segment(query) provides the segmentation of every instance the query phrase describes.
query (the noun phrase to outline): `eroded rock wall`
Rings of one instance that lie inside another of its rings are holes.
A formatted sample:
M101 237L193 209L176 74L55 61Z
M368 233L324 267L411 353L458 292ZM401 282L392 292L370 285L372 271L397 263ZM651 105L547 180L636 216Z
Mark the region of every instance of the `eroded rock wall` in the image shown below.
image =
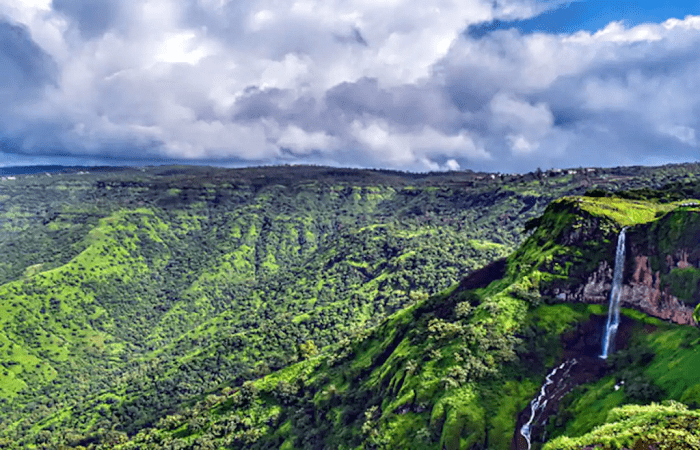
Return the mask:
M653 271L649 262L649 256L640 255L633 258L634 263L632 276L624 285L622 300L624 306L633 307L650 315L679 324L696 325L693 315L694 308L669 293L668 287L662 288L660 271ZM686 257L676 261L671 255L667 255L667 263L669 267L674 267L684 268L688 267L686 251L681 250L680 253Z
M662 288L660 271L653 272L647 255L632 255L627 259L626 264L632 263L632 267L626 267L621 300L623 307L631 307L652 316L680 324L697 325L693 317L694 308L669 293L668 287ZM602 261L594 272L590 274L585 283L568 287L557 287L550 290L544 290L543 294L564 302L577 302L597 304L608 304L614 270L608 261ZM679 250L679 258L668 254L666 259L668 267L688 268L687 251Z

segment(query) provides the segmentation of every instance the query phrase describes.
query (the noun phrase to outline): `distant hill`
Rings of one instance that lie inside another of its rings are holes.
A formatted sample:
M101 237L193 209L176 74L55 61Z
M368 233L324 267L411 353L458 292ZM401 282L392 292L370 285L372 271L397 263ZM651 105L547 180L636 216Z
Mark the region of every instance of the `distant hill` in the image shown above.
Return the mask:
M99 172L123 170L123 167L109 166L73 166L51 165L31 165L29 166L14 166L0 167L0 176L26 175L30 174L51 173L64 173L87 172Z

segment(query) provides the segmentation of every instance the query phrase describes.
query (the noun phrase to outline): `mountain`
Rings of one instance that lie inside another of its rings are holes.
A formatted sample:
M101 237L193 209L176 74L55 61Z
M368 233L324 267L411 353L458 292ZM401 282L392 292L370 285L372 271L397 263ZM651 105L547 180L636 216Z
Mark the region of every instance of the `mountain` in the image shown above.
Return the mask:
M628 226L630 247L644 244L638 237L660 232L677 252L699 253L700 245L690 240L700 209L689 201L669 203L633 201L620 198L576 197L555 201L538 220L539 226L516 252L475 272L445 292L395 314L379 326L332 347L326 352L235 389L224 389L142 431L118 448L244 448L403 448L487 449L528 448L520 431L531 413L529 402L538 395L548 370L554 367L564 369L548 399L551 403L535 419L531 435L535 449L543 436L556 437L545 448L656 448L670 440L678 448L698 437L697 413L678 403L633 407L624 404L670 400L700 407L700 385L695 375L700 367L700 329L652 318L634 309L624 310L614 354L606 361L599 358L607 311L594 297L573 298L545 295L555 286L586 284L585 275L614 255L617 232ZM686 302L696 308L699 292L697 282L687 293ZM625 294L623 304L643 309ZM658 283L669 291L674 283L672 278ZM660 417L671 425L659 426Z
M694 164L653 168L582 169L507 175L469 173L421 174L314 167L270 167L232 170L201 167L162 167L100 172L18 176L0 181L0 350L1 444L9 448L112 447L154 448L165 443L203 448L210 443L244 448L389 446L393 448L481 446L503 448L512 444L516 423L551 368L578 345L594 353L600 341L580 344L604 317L604 307L576 297L589 278L614 257L615 235L621 226L662 223L665 217L695 209L674 197L690 198L700 171ZM631 258L646 254L650 272L670 269L658 291L691 306L696 299L688 266L672 274L671 264L696 262L695 253L674 253L675 240L659 250L650 247L654 237L668 234L664 227L643 232L649 241L635 239ZM631 313L622 329L663 339L691 339L693 331ZM588 191L603 196L621 188L627 198L593 197L559 200L544 210L555 199ZM606 419L596 416L587 422L571 422L574 432L586 432ZM640 385L665 390L639 363ZM580 219L591 224L586 238L575 241ZM582 373L581 381L602 382L597 373ZM582 407L563 398L563 413ZM688 401L687 388L671 398ZM657 347L646 342L643 357ZM676 259L664 266L666 253ZM526 241L528 229L540 225Z

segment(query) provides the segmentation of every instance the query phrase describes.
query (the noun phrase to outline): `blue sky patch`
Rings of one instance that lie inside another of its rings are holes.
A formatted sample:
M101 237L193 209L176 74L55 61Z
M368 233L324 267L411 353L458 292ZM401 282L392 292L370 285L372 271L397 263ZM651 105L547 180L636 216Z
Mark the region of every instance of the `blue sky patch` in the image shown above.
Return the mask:
M611 22L616 21L623 21L627 27L650 22L659 23L673 17L681 19L688 15L700 14L700 1L637 1L617 0L613 1L597 0L583 0L570 2L532 18L528 19L512 21L493 21L470 26L466 34L474 38L480 38L494 31L501 29L516 29L525 34L538 32L560 34L570 34L580 30L594 32L603 28Z

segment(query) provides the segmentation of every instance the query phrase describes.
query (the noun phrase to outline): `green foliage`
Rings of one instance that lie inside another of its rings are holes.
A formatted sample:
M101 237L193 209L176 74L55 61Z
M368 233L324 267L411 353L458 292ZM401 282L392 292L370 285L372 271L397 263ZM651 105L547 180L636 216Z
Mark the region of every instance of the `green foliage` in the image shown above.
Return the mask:
M349 171L341 182L334 170L309 168L251 169L241 171L189 168L24 178L2 185L0 249L6 257L0 267L2 364L0 396L13 401L4 405L0 425L17 443L45 427L61 427L85 436L96 433L105 423L131 433L189 399L225 382L236 385L311 355L360 329L379 323L385 316L446 287L462 274L508 252L519 241L518 220L506 220L498 215L523 208L521 200L484 195L499 188L484 181L469 192L454 188L442 178L419 180L401 174ZM104 406L100 399L106 390L118 399ZM498 236L489 231L496 220L503 226ZM28 404L36 418L29 421Z
M545 206L558 197L583 193L587 188L620 189L684 181L693 167L673 166L661 168L606 169L563 176L553 173L490 177L471 173L423 175L310 167L259 168L240 170L173 167L98 173L23 177L0 185L0 250L6 257L0 264L0 436L16 447L174 448L312 448L320 443L332 448L475 448L488 440L497 448L507 448L517 414L538 390L545 369L561 351L558 336L591 314L571 308L554 311L539 294L545 284L576 280L595 262L609 257L610 238L623 225L645 222L679 206L607 199L558 201L540 218ZM508 254L526 239L522 229L528 220L541 226L508 261L506 274L475 283L479 288L462 289L454 285L466 274ZM586 230L603 229L602 242L587 241ZM568 320L557 324L550 318L562 313ZM566 240L573 226L575 242ZM682 392L694 399L690 385Z
M202 429L209 430L233 417L250 417L253 429L261 430L254 442L231 442L210 432L209 438L217 445L228 445L234 448L314 448L320 445L343 448L477 448L487 440L493 448L509 448L516 417L539 388L544 373L531 367L544 367L549 361L532 366L533 354L550 355L560 350L559 334L567 331L589 315L568 305L542 306L528 313L524 301L505 295L487 297L487 291L468 292L454 290L393 315L382 325L336 346L323 355L288 367L254 382L258 400L254 402L231 401L232 408L206 408L207 400L187 410L207 419ZM155 435L162 445L182 445L192 441L192 435L180 436L175 425L158 427L135 437L129 445L137 447ZM529 331L538 336L549 336L543 340L522 340L515 335L526 335ZM553 323L554 316L569 316L568 321ZM176 416L184 425L186 412Z
M697 344L700 340L700 331L696 328L675 326L659 321L650 329L650 324L638 322L634 327L635 332L629 346L611 355L609 375L599 381L577 388L564 399L562 407L559 412L559 417L567 419L565 427L553 428L549 432L556 436L566 435L572 438L590 432L593 428L604 424L610 411L627 403L647 404L651 402L667 399L693 404L698 401L696 371L700 370L700 355L697 351Z
M689 267L685 268L672 268L665 281L669 284L671 294L686 302L695 304L698 301L693 296L699 292L698 286L700 282L700 270L693 267Z
M684 405L672 401L661 404L654 404L644 406L630 405L613 409L609 413L605 424L598 427L591 432L581 437L573 438L562 437L551 441L544 446L542 450L575 450L587 448L614 449L626 448L641 449L647 449L651 448L669 450L688 450L700 447L700 412L687 409Z

